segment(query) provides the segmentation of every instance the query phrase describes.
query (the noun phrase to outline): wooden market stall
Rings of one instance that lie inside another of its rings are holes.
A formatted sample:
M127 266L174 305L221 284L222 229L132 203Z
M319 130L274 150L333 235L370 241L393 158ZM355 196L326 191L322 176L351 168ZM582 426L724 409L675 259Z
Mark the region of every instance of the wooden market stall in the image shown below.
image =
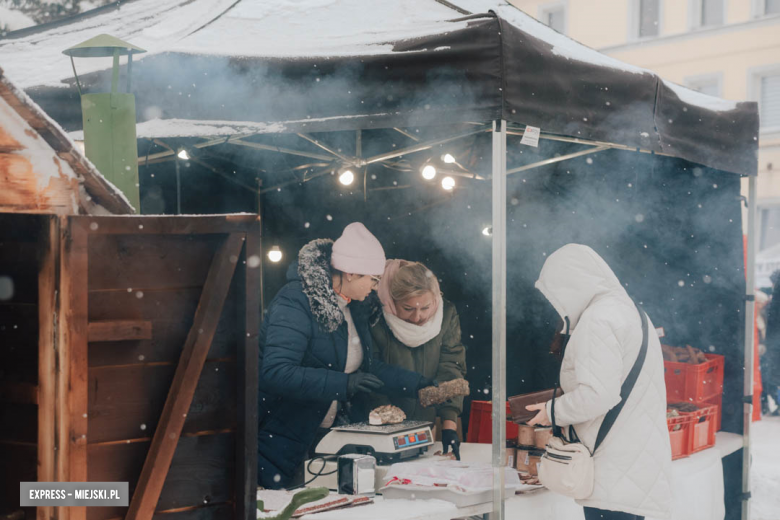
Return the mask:
M256 390L260 279L260 225L256 214L191 217L132 217L133 208L91 165L60 128L0 73L0 347L3 357L0 385L0 514L16 518L65 519L151 518L158 511L176 511L175 518L253 518L256 481L255 428ZM128 481L132 497L129 508L42 507L19 512L17 495L21 481Z

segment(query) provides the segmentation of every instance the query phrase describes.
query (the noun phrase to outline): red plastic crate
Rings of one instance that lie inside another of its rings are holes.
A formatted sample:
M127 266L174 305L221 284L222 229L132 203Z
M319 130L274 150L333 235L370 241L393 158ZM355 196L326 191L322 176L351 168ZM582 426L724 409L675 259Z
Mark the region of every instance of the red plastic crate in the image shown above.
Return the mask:
M713 354L705 354L708 361L697 365L664 361L667 396L667 402L692 402L696 403L722 395L725 357Z
M697 412L681 412L681 416L690 417L692 421L690 428L690 453L695 453L715 445L716 422L718 411L718 407L714 405L708 406L702 406Z
M667 418L668 427L672 452L672 461L689 456L691 452L691 427L693 418L688 416L680 416ZM677 430L673 429L678 426L681 427Z
M713 398L708 399L698 403L694 403L700 407L709 406L716 406L717 410L715 420L715 431L721 431L722 409L722 394L721 394Z
M492 443L492 402L488 401L472 401L469 422L467 437L467 442L472 443ZM506 421L506 439L513 439L517 437L518 433L518 425L511 421ZM510 415L509 403L506 403L507 415Z

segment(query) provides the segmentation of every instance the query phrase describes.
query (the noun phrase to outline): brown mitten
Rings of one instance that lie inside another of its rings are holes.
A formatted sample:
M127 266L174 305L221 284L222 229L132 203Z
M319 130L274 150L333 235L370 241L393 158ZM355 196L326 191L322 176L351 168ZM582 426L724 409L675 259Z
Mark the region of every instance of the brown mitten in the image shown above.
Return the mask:
M468 382L464 379L455 379L440 383L438 387L432 386L423 388L418 391L418 396L420 404L424 407L440 404L445 402L450 398L469 395L470 391Z

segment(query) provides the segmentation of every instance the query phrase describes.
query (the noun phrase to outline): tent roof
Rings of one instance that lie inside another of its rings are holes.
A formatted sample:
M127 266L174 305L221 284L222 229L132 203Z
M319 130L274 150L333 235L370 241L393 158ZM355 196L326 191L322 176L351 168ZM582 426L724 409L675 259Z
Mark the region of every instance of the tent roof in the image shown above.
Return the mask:
M12 77L35 96L72 84L72 70L60 51L99 33L108 33L150 51L137 57L133 72L140 120L234 121L270 124L280 121L308 121L297 126L285 124L286 131L324 131L446 124L503 118L516 123L540 127L545 132L619 144L674 156L738 174L756 174L758 119L756 103L735 103L706 96L664 81L648 71L605 56L550 29L503 0L283 0L272 3L259 0L134 0L73 18L69 22L20 31L0 43L0 59ZM105 88L108 80L109 59L77 59L76 68L88 88Z

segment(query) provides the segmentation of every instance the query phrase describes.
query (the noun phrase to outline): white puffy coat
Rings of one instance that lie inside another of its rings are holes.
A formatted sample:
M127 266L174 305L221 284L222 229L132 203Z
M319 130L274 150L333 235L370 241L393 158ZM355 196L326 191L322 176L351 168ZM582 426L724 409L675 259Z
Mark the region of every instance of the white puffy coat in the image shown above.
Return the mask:
M563 426L573 425L579 437L592 452L599 428L607 412L620 402L621 386L637 358L642 338L641 320L636 307L606 262L588 246L569 243L551 255L544 264L536 286L552 304L562 318L569 317L571 335L563 358L560 380L564 395L555 401L555 424ZM671 491L670 487L671 453L666 418L666 396L662 352L654 326L649 322L646 360L630 396L609 433L594 456L595 482L593 494L587 499L578 501L579 505L656 518L669 518L671 514Z

